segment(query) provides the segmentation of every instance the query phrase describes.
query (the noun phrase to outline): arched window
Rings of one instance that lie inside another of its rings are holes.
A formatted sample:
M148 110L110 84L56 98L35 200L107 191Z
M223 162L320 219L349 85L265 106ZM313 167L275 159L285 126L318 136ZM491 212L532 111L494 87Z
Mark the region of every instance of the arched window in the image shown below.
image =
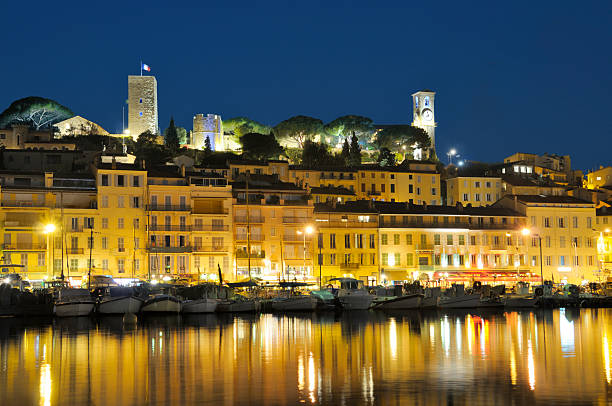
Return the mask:
M425 96L424 101L424 103L425 107L429 107L430 105L430 101L429 96Z

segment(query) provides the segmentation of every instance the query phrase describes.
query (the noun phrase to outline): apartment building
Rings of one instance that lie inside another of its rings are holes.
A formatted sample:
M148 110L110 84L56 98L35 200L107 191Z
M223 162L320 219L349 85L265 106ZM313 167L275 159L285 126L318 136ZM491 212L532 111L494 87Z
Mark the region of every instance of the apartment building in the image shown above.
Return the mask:
M474 176L457 176L446 180L447 205L454 206L458 202L465 206L469 204L475 207L491 205L502 197L502 181L500 177Z
M598 281L603 277L598 265L596 245L597 234L594 228L596 215L594 203L568 196L518 195L509 195L502 198L495 206L510 208L524 215L527 220L526 228L529 232L530 240L528 246L529 266L539 271L541 265L545 280L552 280L556 282L580 284L590 281ZM541 247L542 258L540 260L540 243Z
M607 280L611 277L610 273L612 272L612 208L608 205L604 205L596 210L596 216L595 227L597 252L599 264L599 268L602 272L602 280Z

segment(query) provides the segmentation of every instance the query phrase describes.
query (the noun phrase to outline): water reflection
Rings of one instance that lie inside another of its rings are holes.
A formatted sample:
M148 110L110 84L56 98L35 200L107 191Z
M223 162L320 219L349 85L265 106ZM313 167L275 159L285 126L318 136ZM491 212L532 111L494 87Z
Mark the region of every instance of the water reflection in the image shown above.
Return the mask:
M121 318L42 320L0 319L0 404L78 405L157 404L358 404L460 404L611 403L611 364L610 329L612 325L612 310L564 310L556 311L520 312L440 312L387 314L372 312L309 314L285 316L269 315L203 315L142 318L137 325L124 325Z

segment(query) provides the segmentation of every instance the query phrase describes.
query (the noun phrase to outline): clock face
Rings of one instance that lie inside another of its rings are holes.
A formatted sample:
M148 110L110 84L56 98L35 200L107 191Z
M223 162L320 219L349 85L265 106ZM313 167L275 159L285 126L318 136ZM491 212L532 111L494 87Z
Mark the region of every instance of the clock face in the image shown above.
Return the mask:
M423 117L426 121L430 121L433 120L433 112L429 109L425 109L422 111L422 115Z

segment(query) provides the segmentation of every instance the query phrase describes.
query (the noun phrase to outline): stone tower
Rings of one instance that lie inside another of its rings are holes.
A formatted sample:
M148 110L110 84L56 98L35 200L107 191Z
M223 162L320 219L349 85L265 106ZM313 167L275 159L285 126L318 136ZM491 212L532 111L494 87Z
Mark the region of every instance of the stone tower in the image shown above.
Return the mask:
M218 151L225 150L223 135L223 129L221 116L214 114L196 114L193 118L193 127L191 145L192 143L193 148L200 149L204 148L206 138L209 137L212 149Z
M142 133L148 130L154 134L159 134L158 117L157 92L157 84L155 76L142 76L130 75L128 78L128 128L132 137L135 138Z
M413 120L412 125L423 129L428 133L431 140L431 149L435 151L435 129L436 125L435 118L435 92L428 90L423 90L417 92L412 95L413 99Z

